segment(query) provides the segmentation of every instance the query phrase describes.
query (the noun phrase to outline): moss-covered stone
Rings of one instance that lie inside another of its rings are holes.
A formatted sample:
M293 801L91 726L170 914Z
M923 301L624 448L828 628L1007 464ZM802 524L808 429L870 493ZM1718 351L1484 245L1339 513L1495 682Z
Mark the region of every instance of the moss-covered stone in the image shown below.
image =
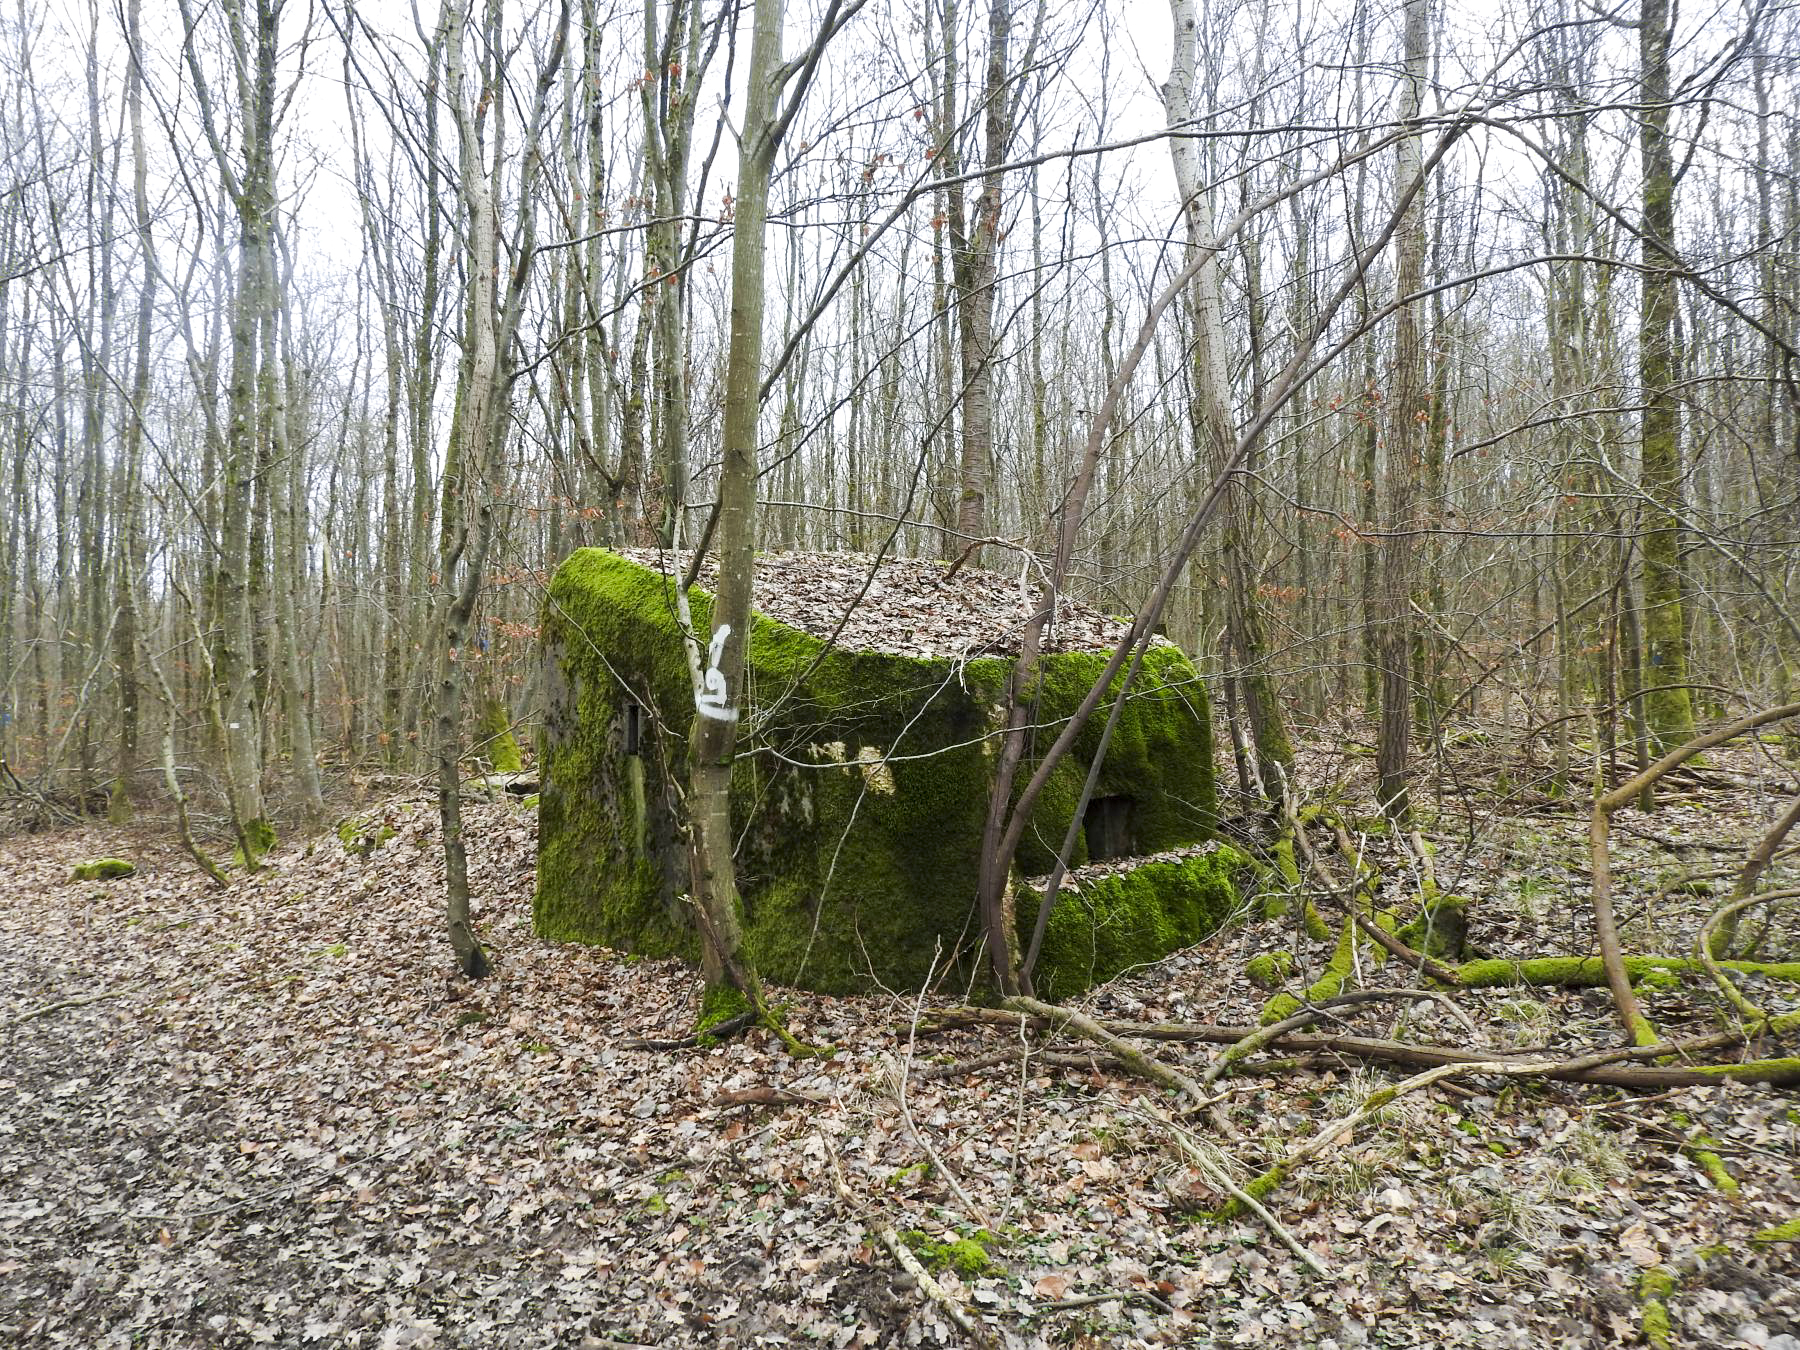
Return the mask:
M78 864L73 868L72 879L81 881L108 880L123 878L135 874L136 865L127 860L116 858L104 858Z
M732 799L747 950L766 978L829 992L918 987L933 967L963 979L982 970L974 891L1007 663L993 658L956 663L841 649L757 615L748 642L743 715L747 732L733 768ZM689 861L675 784L682 780L694 708L671 579L609 552L586 548L570 556L552 580L542 628L547 666L535 927L546 937L602 943L646 955L696 958L698 948L687 900ZM1148 653L1100 774L1096 796L1129 798L1133 849L1148 854L1206 840L1217 821L1207 702L1193 665L1177 649L1159 646ZM1058 902L1040 967L1071 992L1077 974L1167 954L1145 942L1188 940L1195 927L1146 914L1134 887L1096 907ZM1017 859L1025 873L1048 870L1051 844L1066 832L1107 709L1104 704L1046 786ZM1051 655L1034 692L1038 747L1047 745L1104 666L1104 654ZM1211 871L1174 868L1167 879L1184 893L1169 906L1187 914L1198 891L1216 908ZM710 597L696 586L689 595L695 625L710 628ZM1072 927L1089 913L1117 922L1081 937Z
M1260 954L1246 964L1246 974L1253 983L1266 990L1277 990L1284 983L1294 968L1295 960L1292 952L1281 950Z

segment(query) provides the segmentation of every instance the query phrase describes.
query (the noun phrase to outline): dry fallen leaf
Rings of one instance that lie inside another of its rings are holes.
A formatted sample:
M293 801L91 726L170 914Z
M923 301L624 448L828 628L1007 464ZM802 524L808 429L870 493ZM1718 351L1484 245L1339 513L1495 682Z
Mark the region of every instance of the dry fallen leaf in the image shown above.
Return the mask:
M1641 1222L1633 1224L1620 1235L1619 1244L1621 1251L1635 1263L1646 1268L1657 1265L1661 1260L1661 1255L1650 1238L1646 1226Z

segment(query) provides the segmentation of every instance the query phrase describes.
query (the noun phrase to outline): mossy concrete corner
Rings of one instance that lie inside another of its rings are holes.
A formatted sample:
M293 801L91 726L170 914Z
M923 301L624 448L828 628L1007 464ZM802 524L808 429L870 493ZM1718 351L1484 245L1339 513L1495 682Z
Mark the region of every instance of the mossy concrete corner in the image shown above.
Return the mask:
M1253 867L1252 859L1232 847L1223 845L1203 853L1145 862L1130 869L1065 886L1050 914L1033 985L1039 996L1053 1002L1068 998L1136 966L1155 962L1171 952L1197 943L1224 925L1239 901L1234 876ZM1026 884L1015 901L1021 950L1027 949L1042 895Z
M839 646L758 614L749 632L739 755L733 767L732 800L747 947L766 978L827 992L920 987L934 969L963 981L982 972L975 881L1009 663L1002 659L925 659ZM599 943L646 955L697 958L681 797L694 704L672 578L603 549L575 552L553 577L544 613L545 696L535 928L545 937ZM1108 842L1126 836L1131 854L1153 854L1209 841L1217 818L1208 704L1194 665L1174 646L1153 647L1117 725L1094 795L1109 805ZM1230 908L1213 865L1192 864L1099 896L1058 900L1042 964L1065 992L1199 937L1201 918ZM1018 860L1024 873L1048 871L1050 845L1067 831L1109 706L1103 705L1044 789ZM1049 654L1033 694L1034 755L1048 745L1106 665L1104 653ZM688 593L695 625L709 632L712 597L697 586ZM1176 898L1154 914L1142 904L1141 887L1168 885ZM1087 860L1087 834L1073 862Z

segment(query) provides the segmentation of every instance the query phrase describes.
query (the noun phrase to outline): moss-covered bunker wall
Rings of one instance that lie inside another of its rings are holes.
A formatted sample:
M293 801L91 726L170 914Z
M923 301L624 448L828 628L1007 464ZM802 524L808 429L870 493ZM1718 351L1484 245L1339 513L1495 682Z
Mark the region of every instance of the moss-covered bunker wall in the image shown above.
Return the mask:
M974 896L980 840L1008 663L994 658L958 663L838 649L758 615L750 638L744 728L733 784L747 941L765 977L828 992L919 986L934 958L965 975L980 968ZM600 943L649 955L698 955L685 904L689 873L671 782L682 775L694 707L670 579L602 549L582 549L559 568L547 597L543 629L547 691L535 925L545 937ZM1209 715L1194 666L1174 647L1152 649L1116 732L1095 794L1127 802L1131 852L1150 853L1208 839L1216 821ZM1103 899L1059 899L1045 947L1040 983L1063 995L1204 935L1222 916L1223 858L1171 864ZM1067 828L1104 716L1097 716L1044 791L1017 861L1025 873L1045 871ZM1104 666L1104 654L1063 654L1045 660L1034 725L1046 747ZM695 624L707 626L711 596L696 587L690 595ZM1019 906L1027 936L1036 901Z

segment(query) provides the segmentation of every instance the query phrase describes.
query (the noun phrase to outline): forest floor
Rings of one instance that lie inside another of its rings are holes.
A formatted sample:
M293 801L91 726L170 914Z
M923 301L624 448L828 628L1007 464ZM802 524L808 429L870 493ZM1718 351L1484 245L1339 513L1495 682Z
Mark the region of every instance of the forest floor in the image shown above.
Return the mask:
M1328 1275L1309 1269L1256 1219L1209 1219L1224 1197L1170 1145L1167 1094L1090 1062L1042 1059L1017 1027L916 1035L913 999L781 993L797 1035L838 1047L832 1059L792 1059L765 1033L700 1050L631 1048L691 1030L700 990L690 969L535 939L530 928L535 813L513 801L469 805L478 924L497 955L496 974L475 986L449 979L434 808L423 795L374 808L395 834L362 856L330 834L282 848L264 873L215 890L157 827L91 827L0 838L0 1343L81 1346L543 1346L971 1343L874 1235L889 1224L938 1265L941 1287L984 1336L1006 1346L1214 1344L1546 1346L1642 1342L1644 1271L1670 1270L1669 1344L1800 1348L1800 1244L1750 1241L1800 1213L1800 1104L1793 1094L1735 1085L1657 1093L1468 1076L1407 1095L1268 1196L1271 1212ZM1471 934L1492 955L1588 952L1582 805L1497 813L1472 795L1432 831L1443 886L1477 899ZM1710 900L1656 891L1677 867L1731 863L1785 802L1775 776L1754 769L1697 778L1651 818L1622 814L1618 865L1631 947L1684 953ZM1346 1012L1345 1027L1495 1050L1618 1043L1604 990L1493 989ZM1279 946L1320 967L1331 946L1257 919L1090 994L1081 1005L1096 1017L1254 1023L1266 995L1244 976L1252 955ZM1200 1119L1189 1127L1253 1173L1405 1072L1319 1061L1221 1080L1232 1138ZM1669 1035L1716 1026L1715 996L1688 979L1648 997L1649 1013ZM71 881L75 863L116 854L139 866L121 881ZM1800 957L1792 904L1763 943L1765 956ZM1694 1155L1703 1131L1739 1188L1722 1193ZM1215 1048L1162 1045L1156 1054L1197 1074ZM1793 1008L1794 988L1757 986L1771 1007ZM971 1073L954 1065L995 1051L1000 1063ZM1393 965L1367 982L1406 983Z

